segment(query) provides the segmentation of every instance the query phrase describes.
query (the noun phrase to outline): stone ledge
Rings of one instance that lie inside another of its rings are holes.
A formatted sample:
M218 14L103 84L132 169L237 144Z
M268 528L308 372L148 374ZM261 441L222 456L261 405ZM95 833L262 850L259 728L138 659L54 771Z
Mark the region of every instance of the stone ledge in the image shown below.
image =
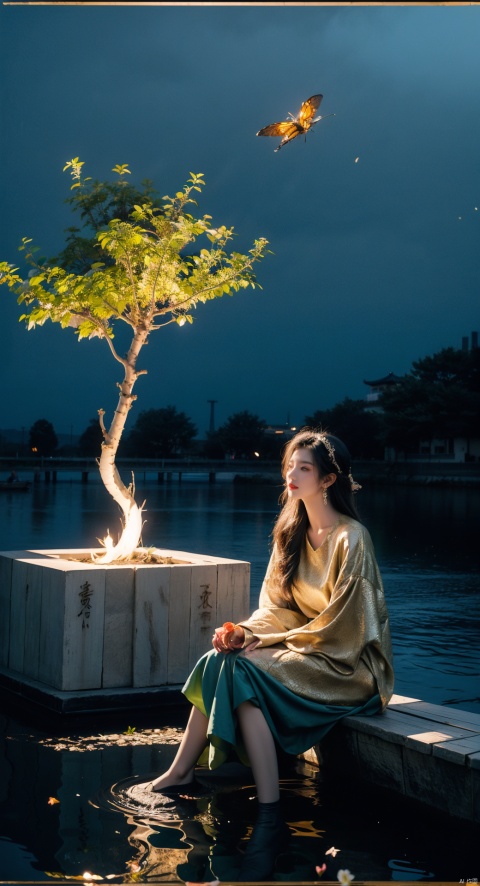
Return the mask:
M344 719L320 745L301 755L307 762L333 770L337 769L345 776L369 781L459 819L480 823L480 714L428 703L418 699L394 695L385 713L372 717L349 717Z
M141 710L153 705L164 706L186 705L186 700L181 691L183 684L139 689L111 689L80 691L63 691L54 689L22 675L16 676L0 667L0 689L14 701L27 701L53 713L65 715L121 712L125 710Z

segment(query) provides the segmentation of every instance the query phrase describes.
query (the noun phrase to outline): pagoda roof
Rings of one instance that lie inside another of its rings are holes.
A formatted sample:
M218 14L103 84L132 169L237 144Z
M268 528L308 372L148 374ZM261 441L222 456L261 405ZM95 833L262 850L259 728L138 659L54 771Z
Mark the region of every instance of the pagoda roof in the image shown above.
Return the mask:
M364 380L364 384L374 387L382 385L396 384L402 381L402 377L396 375L391 371L387 376L373 381Z

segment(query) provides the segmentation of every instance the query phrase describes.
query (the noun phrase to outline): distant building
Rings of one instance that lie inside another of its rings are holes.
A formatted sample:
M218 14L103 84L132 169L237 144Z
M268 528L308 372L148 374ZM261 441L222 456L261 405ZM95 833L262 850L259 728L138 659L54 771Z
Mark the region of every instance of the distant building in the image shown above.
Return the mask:
M292 439L294 435L298 429L297 427L291 427L287 424L277 425L272 424L265 427L264 434L267 436L273 436L282 437L286 440Z
M406 452L392 446L385 448L384 456L386 461L439 462L480 462L480 438L468 438L459 436L447 438L437 437L419 442L415 451ZM366 404L365 409L372 412L381 412L382 409L378 402L383 392L404 380L391 372L385 377L370 381L364 379L364 384L368 385L370 390L365 399ZM472 332L470 342L468 337L462 338L462 350L467 351L477 349L479 345L478 332Z
M370 387L370 391L366 396L365 400L367 405L366 407L367 411L382 412L381 408L378 403L382 393L386 390L402 381L402 377L395 375L392 371L386 376L374 381L364 380L364 384Z
M443 438L438 437L431 440L420 441L417 452L410 453L406 456L409 461L416 461L463 462L476 462L480 461L480 439L476 438L455 437ZM397 452L396 459L399 460L401 453Z

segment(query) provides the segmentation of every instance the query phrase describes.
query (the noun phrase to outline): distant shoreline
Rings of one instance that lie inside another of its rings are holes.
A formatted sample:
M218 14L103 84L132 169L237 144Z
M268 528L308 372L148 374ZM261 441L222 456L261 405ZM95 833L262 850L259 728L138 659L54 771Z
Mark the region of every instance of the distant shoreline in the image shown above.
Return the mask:
M386 461L371 461L353 460L353 473L356 480L365 481L370 484L387 485L409 485L462 487L466 486L480 488L480 462L441 462L401 461L394 462ZM262 467L259 463L256 470L250 474L237 474L233 481L237 483L279 483L279 476L275 471L262 472Z
M138 480L148 474L157 477L157 482L179 482L189 476L204 477L211 481L232 482L237 484L278 485L282 483L278 462L269 462L237 460L227 461L186 458L182 459L118 459L117 464L120 471L133 472ZM353 459L353 472L355 479L373 485L398 485L468 487L480 487L480 462L428 461L385 461ZM0 480L6 480L11 471L15 470L20 481L30 481L34 484L64 482L94 482L101 479L94 459L78 459L46 458L40 463L36 460L0 457Z

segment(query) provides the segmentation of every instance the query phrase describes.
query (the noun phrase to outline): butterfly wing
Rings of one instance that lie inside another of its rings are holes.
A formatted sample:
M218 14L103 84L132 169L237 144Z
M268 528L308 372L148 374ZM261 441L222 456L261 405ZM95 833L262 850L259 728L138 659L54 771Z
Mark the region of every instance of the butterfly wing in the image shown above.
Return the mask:
M302 133L306 133L311 126L317 121L313 118L323 98L324 95L318 94L309 98L303 103L297 118L286 121L270 124L256 133L257 136L281 136L282 140L280 144L274 151L278 151L284 145Z
M301 130L299 124L295 121L284 121L282 122L270 124L260 130L256 135L259 136L288 136L289 139L298 135Z
M297 118L297 122L301 126L303 131L307 131L312 124L315 113L319 107L324 95L318 94L309 98L303 103Z

